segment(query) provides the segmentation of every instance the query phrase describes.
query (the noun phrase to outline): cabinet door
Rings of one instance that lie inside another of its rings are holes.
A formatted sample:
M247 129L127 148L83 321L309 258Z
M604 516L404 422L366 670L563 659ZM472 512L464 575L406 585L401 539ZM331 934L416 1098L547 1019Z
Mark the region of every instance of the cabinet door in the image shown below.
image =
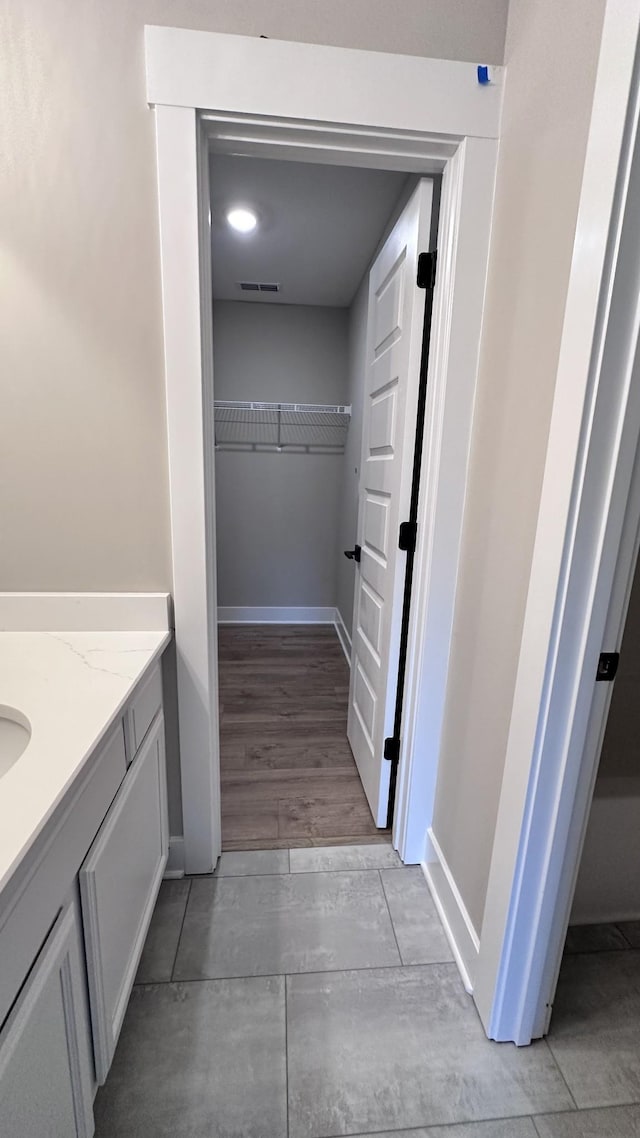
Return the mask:
M99 1084L105 1081L113 1056L167 859L168 845L164 741L164 720L160 714L126 776L80 872L80 881L96 1072Z
M81 1019L81 993L82 975L78 947L78 932L75 910L70 906L57 920L35 964L27 983L0 1036L0 1134L4 1138L91 1138L94 1132L89 1054L86 1048L86 1035Z

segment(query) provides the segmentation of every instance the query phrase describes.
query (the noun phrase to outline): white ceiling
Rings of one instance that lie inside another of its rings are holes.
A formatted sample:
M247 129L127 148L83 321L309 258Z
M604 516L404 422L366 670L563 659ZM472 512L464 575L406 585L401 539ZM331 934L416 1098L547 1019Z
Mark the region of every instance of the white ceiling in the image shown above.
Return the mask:
M348 307L378 245L406 181L406 173L221 155L213 154L211 163L213 298L260 302ZM259 216L259 225L252 235L240 235L231 230L226 221L226 211L235 203L251 207ZM278 282L282 290L276 294L243 293L237 285L240 281Z

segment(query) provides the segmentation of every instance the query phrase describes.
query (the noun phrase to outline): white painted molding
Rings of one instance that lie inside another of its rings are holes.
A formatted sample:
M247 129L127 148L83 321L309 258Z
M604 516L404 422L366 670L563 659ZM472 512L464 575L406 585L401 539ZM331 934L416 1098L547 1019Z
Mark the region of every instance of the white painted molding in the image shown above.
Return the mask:
M260 624L264 623L301 624L334 624L336 612L335 607L299 606L218 606L218 623L241 623Z
M425 499L434 507L429 532L437 575L432 573L421 519L415 575L422 575L423 608L412 607L407 679L407 707L420 708L426 685L431 721L417 714L402 744L394 841L404 860L422 861L437 759L429 722L441 722L449 656L453 598L457 578L469 437L474 403L497 154L501 98L501 71L492 87L479 88L474 65L161 28L146 28L148 98L156 105L170 473L186 870L196 872L189 851L218 856L207 805L219 816L216 677L210 653L215 649L215 564L212 477L207 471L214 389L210 358L210 321L199 317L208 312L210 242L200 212L199 242L194 205L197 165L204 169L201 126L211 149L232 143L235 152L403 170L442 172L443 187L438 239L441 251L435 301L429 384L430 397L442 412L425 438ZM424 655L434 660L438 682L430 693ZM207 740L205 717L210 716L211 734ZM209 201L201 178L201 202ZM408 765L407 755L420 757Z
M83 631L167 631L172 628L171 596L167 593L92 593L0 592L0 631L18 632Z
M447 164L443 176L438 238L438 260L428 377L426 421L418 512L418 535L411 600L402 736L395 818L393 832L394 844L405 862L419 863L424 857L427 826L431 825L445 711L457 584L462 544L463 521L480 350L498 144L488 140L467 138Z
M168 855L168 859L164 874L164 879L176 879L183 878L185 874L184 841L184 836L169 836Z
M219 746L217 719L217 669L215 623L216 561L209 527L215 528L215 499L213 491L213 446L208 433L213 426L203 407L203 376L211 377L211 322L205 282L207 254L210 258L210 236L202 232L204 210L200 212L201 180L207 176L208 162L200 160L196 109L166 106L156 108L156 139L159 187L160 243L162 280L174 601L176 616L176 652L183 817L185 841L185 870L190 873L211 872L221 849Z
M440 847L431 830L429 830L429 845L433 860L421 861L421 866L445 933L466 990L470 994L474 993L472 976L479 949L479 940L452 874Z
M604 699L604 685L594 684L598 654L602 649L624 514L637 439L630 440L629 391L636 391L634 416L638 421L637 384L629 386L637 351L638 290L640 247L637 238L637 200L630 211L626 242L621 239L637 127L638 97L636 63L640 9L639 0L607 0L565 309L547 453L484 916L474 996L489 1038L525 1045L547 1031L575 876L598 758L593 744L585 746L593 704ZM617 278L618 310L611 329L613 289ZM635 257L638 265L631 273L629 263Z
M145 37L148 103L193 108L211 108L217 111L301 119L420 131L424 130L426 106L430 130L440 135L497 138L499 132L504 68L492 66L492 82L485 86L478 84L477 64L387 53L376 53L378 90L384 91L384 100L371 97L371 51L166 27L145 26ZM291 87L292 73L296 76L294 93ZM422 92L419 100L413 98L416 90Z
M336 606L335 613L335 624L336 632L342 648L349 667L351 667L352 640L339 609Z

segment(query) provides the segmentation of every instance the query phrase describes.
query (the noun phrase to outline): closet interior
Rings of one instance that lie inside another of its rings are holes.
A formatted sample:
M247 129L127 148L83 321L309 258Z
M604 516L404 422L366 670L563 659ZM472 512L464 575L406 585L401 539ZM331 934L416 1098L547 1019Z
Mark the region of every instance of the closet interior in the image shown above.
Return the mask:
M564 954L563 971L570 976L573 989L588 999L593 988L605 1002L617 997L611 985L628 983L627 967L637 971L639 963L631 957L623 958L618 955L640 947L640 563L636 563L619 660L577 880Z
M270 848L388 840L388 832L376 829L346 736L350 648L355 566L344 554L357 541L358 489L364 385L369 264L418 180L402 172L261 159L213 153L210 168L212 226L215 480L223 849ZM250 231L238 232L228 223L234 207L249 214Z

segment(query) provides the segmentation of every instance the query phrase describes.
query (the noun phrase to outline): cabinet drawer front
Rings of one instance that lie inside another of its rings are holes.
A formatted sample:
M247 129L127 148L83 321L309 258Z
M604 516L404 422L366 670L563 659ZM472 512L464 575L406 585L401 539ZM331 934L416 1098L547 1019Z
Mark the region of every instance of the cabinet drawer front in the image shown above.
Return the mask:
M82 1023L79 1016L82 976L78 948L78 931L75 910L73 905L60 915L46 943L21 996L0 1036L0 1133L3 1138L47 1138L51 1135L86 1138L94 1133L89 1063Z
M162 678L160 666L156 666L141 687L133 696L129 710L129 731L131 747L130 760L134 757L162 704Z
M67 895L89 848L125 776L126 768L123 730L121 721L106 741L80 782L78 790L51 834L47 834L33 856L29 877L20 885L17 900L8 906L0 925L0 1025L9 1010L54 920L62 899Z
M98 1082L104 1083L112 1059L166 862L168 849L164 747L164 719L160 716L126 777L80 872L80 881L91 1008L92 1029Z

